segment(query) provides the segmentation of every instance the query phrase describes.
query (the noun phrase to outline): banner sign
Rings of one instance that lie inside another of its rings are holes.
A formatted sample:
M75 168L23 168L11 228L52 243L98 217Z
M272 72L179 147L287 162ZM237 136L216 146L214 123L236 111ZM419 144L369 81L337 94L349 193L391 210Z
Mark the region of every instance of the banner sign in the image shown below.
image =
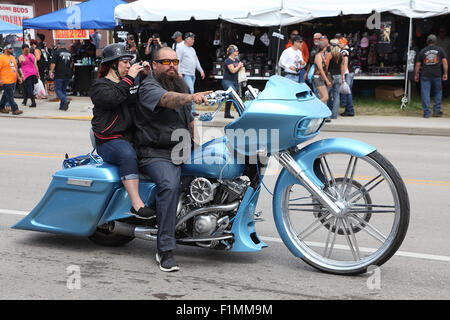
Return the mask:
M94 33L94 30L83 30L72 29L68 30L53 30L53 37L54 39L65 40L75 40L79 39L81 40L85 39L89 39L90 34Z
M20 5L6 4L0 4L0 19L5 22L13 24L22 27L22 21L25 19L34 18L34 10L33 6ZM17 40L22 41L22 33L18 33L17 35L19 39ZM33 37L34 37L34 30L30 30Z

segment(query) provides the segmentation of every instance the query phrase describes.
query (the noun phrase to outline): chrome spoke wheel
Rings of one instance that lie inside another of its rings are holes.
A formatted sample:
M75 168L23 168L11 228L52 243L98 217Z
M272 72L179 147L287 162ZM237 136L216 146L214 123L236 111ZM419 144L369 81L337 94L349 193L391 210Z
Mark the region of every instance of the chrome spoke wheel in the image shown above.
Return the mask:
M405 186L394 167L382 156L377 151L361 159L346 153L329 153L320 155L315 161L314 170L316 175L323 183L323 191L343 210L338 214L330 211L324 206L300 184L293 184L286 187L282 195L281 208L287 234L306 262L324 271L343 274L363 273L369 265L380 265L389 259L399 247L405 235L409 220L409 202Z

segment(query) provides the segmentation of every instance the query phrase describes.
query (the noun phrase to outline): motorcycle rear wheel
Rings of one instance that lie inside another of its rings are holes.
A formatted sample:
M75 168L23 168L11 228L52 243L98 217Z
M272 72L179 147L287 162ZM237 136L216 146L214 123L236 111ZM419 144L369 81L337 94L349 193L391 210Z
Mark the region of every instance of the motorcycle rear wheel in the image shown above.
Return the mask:
M112 232L105 228L97 228L97 229L93 235L89 236L89 239L93 242L97 244L102 246L115 247L119 247L124 245L134 240L134 237L126 236L122 235Z
M346 275L364 274L370 266L380 266L392 257L400 246L406 235L409 222L410 207L406 188L399 174L392 164L378 152L375 151L364 157L360 158L344 153L328 153L320 155L316 160L318 164L314 170L325 186L324 190L328 196L345 209L340 215L335 215L319 204L318 200L300 184L289 185L284 189L281 199L281 210L284 222L281 227L287 236L283 240L294 254L301 257L308 264L327 273Z

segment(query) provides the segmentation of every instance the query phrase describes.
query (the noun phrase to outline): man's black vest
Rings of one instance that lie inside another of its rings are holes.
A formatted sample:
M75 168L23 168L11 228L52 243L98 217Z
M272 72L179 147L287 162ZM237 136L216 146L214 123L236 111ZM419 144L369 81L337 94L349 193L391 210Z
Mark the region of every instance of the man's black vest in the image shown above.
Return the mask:
M152 158L154 157L170 159L172 148L181 141L172 141L172 133L178 129L186 129L190 133L190 124L189 124L186 116L185 107L180 108L175 110L164 107L157 106L153 112L141 104L138 98L138 105L136 109L135 123L137 128L135 135L135 146L137 154L139 158Z

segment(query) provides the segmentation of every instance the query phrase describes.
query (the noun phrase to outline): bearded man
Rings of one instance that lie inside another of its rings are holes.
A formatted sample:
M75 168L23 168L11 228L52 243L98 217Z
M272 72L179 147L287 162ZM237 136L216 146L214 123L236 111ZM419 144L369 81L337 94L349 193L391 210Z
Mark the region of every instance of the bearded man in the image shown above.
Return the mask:
M175 51L168 47L163 47L156 52L152 62L153 72L142 83L138 92L138 105L135 122L137 128L135 138L135 146L139 161L140 170L149 176L155 183L157 187L156 204L156 212L158 229L157 240L157 250L156 259L162 271L175 271L180 270L171 252L176 248L175 230L177 207L180 191L181 168L179 159L175 159L172 155L174 147L181 142L178 138L173 138L174 131L182 129L188 133L189 141L197 137L194 119L191 110L192 103L207 103L205 96L208 92L191 93L178 73L179 60Z

